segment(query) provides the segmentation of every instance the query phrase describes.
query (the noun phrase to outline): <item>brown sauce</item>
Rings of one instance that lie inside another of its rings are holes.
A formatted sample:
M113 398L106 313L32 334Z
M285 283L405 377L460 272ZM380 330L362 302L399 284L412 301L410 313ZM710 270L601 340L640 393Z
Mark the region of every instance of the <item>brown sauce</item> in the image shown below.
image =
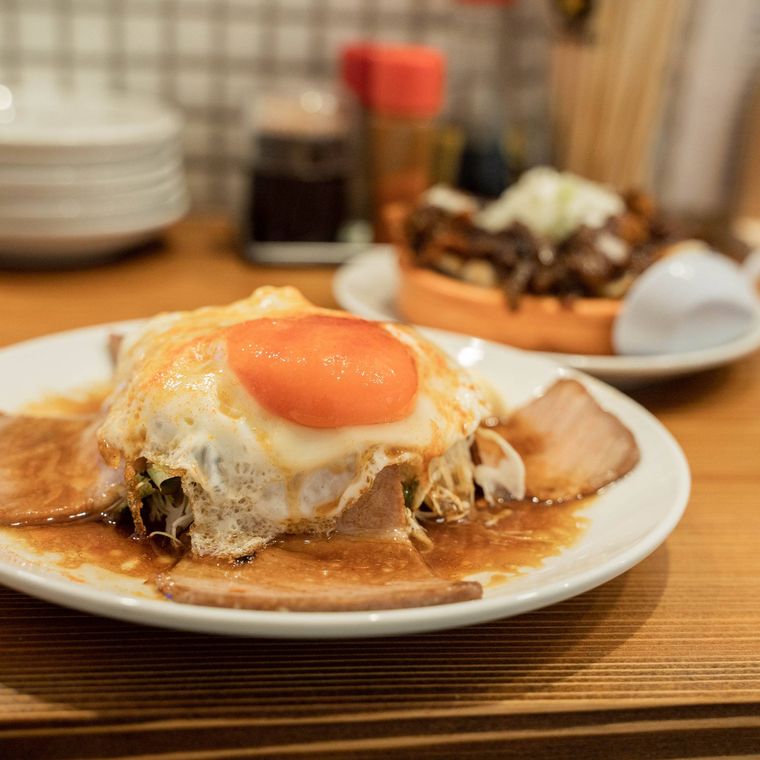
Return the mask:
M483 573L491 574L487 586L500 584L530 568L539 567L546 558L557 555L576 540L586 525L578 510L588 502L580 501L548 505L526 501L506 503L498 511L480 503L466 519L456 523L429 522L425 526L432 545L427 547L404 541L342 535L327 537L299 535L283 537L244 562L223 562L192 558L183 564L182 577L190 583L222 578L232 592L237 584L257 584L270 588L326 590L333 585L376 586L386 583L423 583L435 578L455 582ZM174 567L179 557L161 551L152 540L135 540L115 526L92 519L48 524L40 527L25 526L3 530L22 542L34 556L55 554L55 565L76 580L80 578L74 571L88 565L145 582L147 588L155 588L156 578ZM26 412L55 416L90 415L97 412L109 389L103 384L70 397L50 396L28 406Z
M0 416L0 525L36 525L79 518L98 513L115 502L123 490L123 477L118 471L105 467L98 450L95 433L96 419L88 416L68 417Z
M47 526L12 528L5 530L15 536L22 538L27 547L39 554L52 553L59 555L55 565L65 570L75 570L88 563L109 571L149 581L158 573L166 570L176 561L176 557L158 552L149 541L137 541L121 533L114 527L98 520L87 520L65 524L56 524Z
M482 572L493 573L489 586L498 585L528 568L540 566L547 557L556 555L575 541L584 528L584 520L575 513L586 501L549 506L532 503L516 503L504 509L501 516L495 516L487 508L475 509L473 518L454 524L432 524L426 527L433 544L431 548L410 552L394 541L350 537L288 536L260 551L247 563L229 563L229 579L239 576L242 582L247 574L245 570L259 564L265 576L273 577L275 566L278 584L329 584L336 577L356 583L377 584L381 578L415 581L421 577L418 556L435 576L454 581ZM87 564L152 582L158 574L167 570L177 561L175 556L160 553L150 541L137 541L120 533L112 526L96 521L12 529L35 553L54 552L61 556L58 566L69 570ZM203 560L208 564L220 569L221 563L211 560Z
M421 553L434 574L450 579L456 579L482 572L490 572L507 576L519 574L525 568L539 567L545 558L556 555L576 541L585 526L585 520L576 513L588 501L577 501L564 504L547 505L528 502L516 502L505 508L500 517L485 507L475 510L475 518L455 525L428 525L428 534L432 541L432 548Z

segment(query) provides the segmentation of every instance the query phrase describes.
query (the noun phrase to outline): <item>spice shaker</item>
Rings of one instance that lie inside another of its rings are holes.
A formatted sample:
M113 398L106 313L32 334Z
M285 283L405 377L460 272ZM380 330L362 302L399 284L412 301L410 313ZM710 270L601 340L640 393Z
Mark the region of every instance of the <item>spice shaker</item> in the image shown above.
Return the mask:
M383 223L383 210L389 203L412 203L432 184L432 169L437 140L437 120L443 101L444 59L439 50L425 46L391 45L361 43L346 47L342 54L342 71L344 79L364 107L363 149L370 209L377 241L387 241Z

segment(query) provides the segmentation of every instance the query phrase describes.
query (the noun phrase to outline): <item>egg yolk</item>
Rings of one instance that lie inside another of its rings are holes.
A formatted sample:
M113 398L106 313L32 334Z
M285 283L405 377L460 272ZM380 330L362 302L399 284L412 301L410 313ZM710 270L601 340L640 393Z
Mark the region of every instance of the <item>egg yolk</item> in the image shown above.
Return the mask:
M417 370L414 358L408 348L377 324L363 320L322 315L308 315L297 317L255 319L234 325L227 329L226 342L229 364L242 384L261 406L284 419L312 428L329 428L386 423L401 420L410 414L414 406L418 384Z

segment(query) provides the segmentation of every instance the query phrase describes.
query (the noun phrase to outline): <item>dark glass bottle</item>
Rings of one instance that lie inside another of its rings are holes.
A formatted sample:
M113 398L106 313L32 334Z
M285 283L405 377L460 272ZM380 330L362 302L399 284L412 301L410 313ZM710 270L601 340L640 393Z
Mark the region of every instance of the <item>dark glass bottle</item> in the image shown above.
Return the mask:
M333 255L329 245L345 239L345 228L353 211L350 207L355 168L353 113L349 103L338 90L306 84L257 93L247 119L251 144L246 212L247 239L246 258L262 262L321 263Z

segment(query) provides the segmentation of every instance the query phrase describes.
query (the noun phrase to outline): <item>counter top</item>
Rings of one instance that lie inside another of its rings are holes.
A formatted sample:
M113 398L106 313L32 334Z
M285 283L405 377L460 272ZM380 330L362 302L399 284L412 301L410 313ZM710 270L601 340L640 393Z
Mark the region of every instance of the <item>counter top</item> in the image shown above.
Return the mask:
M683 521L666 543L638 566L609 583L566 602L520 617L447 632L375 640L306 642L227 638L142 627L78 613L0 587L0 757L103 758L381 757L391 752L400 757L643 758L758 757L760 744L760 353L728 367L642 389L632 394L676 436L690 461L694 490ZM237 299L261 284L293 284L319 305L333 306L330 268L257 268L238 259L229 226L220 218L193 218L174 227L164 245L101 267L59 272L0 272L0 346L53 331Z

